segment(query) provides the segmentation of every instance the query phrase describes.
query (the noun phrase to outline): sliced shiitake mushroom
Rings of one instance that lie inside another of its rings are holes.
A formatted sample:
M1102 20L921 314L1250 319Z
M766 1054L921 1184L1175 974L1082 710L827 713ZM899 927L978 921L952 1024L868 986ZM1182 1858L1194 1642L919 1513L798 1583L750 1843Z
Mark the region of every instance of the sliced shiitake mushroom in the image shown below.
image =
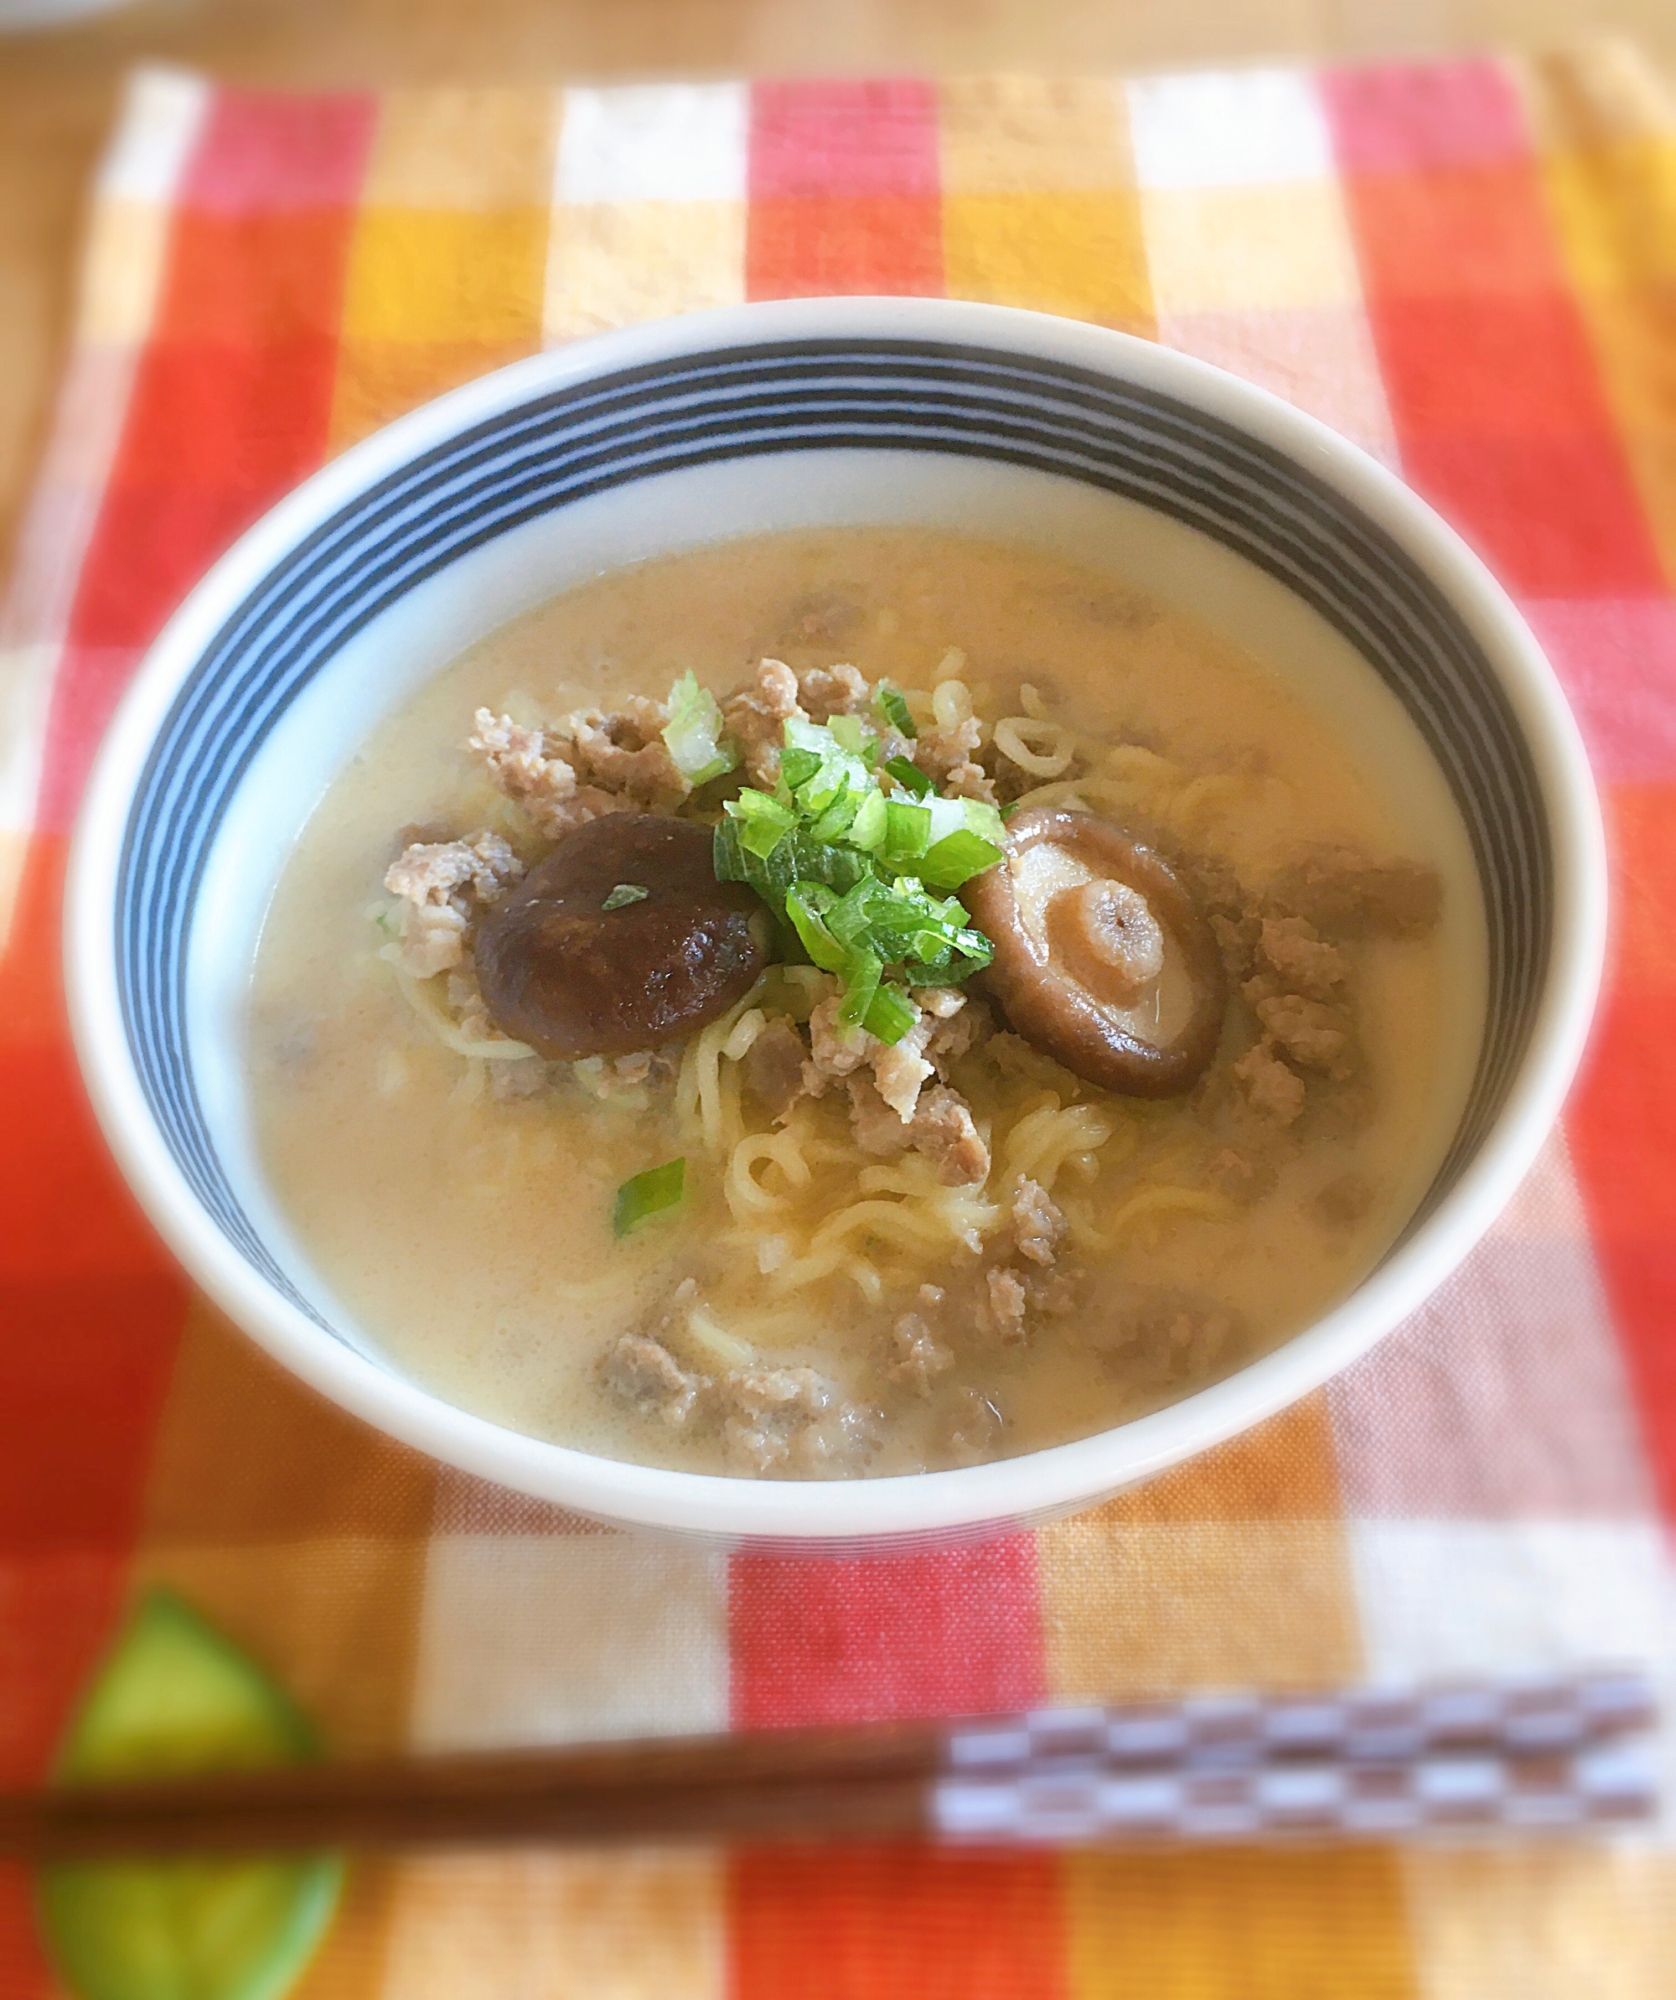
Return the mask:
M499 1029L553 1060L627 1053L667 1044L713 1020L744 995L767 961L766 915L749 888L715 880L709 829L661 815L619 813L595 819L570 832L479 924L473 949L485 1004Z
M1219 1041L1226 1005L1226 980L1214 934L1190 891L1161 858L1110 821L1083 812L1043 807L1020 812L1009 823L1004 861L968 883L961 895L975 923L992 941L996 955L983 980L1016 1032L1088 1081L1125 1094L1165 1097L1188 1089L1208 1065Z

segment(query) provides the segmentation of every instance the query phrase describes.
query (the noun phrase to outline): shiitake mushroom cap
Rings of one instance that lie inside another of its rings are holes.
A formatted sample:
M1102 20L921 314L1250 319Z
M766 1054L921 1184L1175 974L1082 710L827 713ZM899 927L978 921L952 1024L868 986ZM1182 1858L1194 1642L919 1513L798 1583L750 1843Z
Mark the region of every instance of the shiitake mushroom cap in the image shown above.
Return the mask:
M479 923L474 946L477 973L487 1009L499 1029L555 1061L636 1052L678 1040L724 1012L746 993L767 960L767 924L762 903L747 886L715 880L710 829L662 815L615 813L592 820L570 832ZM602 905L624 883L646 889L644 897L607 911Z
M960 894L970 914L994 945L994 960L980 978L1015 1032L1089 1082L1119 1093L1152 1097L1175 1095L1190 1088L1210 1063L1220 1038L1227 1002L1226 977L1214 933L1190 890L1162 858L1114 823L1088 813L1043 806L1018 813L1009 823L1004 861L968 882ZM1123 1018L1130 995L1120 980L1104 996L1064 963L1047 939L1033 937L1017 904L1014 868L1019 857L1044 841L1062 849L1097 878L1122 883L1143 897L1191 987L1187 1018L1163 1046L1145 1040Z

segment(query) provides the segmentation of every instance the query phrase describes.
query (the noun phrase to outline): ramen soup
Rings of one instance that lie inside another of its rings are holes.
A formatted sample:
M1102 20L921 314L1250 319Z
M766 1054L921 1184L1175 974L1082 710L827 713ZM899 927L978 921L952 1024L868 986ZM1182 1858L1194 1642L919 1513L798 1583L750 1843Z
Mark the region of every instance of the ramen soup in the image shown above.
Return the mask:
M1038 552L935 533L859 530L754 538L601 576L495 632L379 725L315 811L280 881L256 964L251 1021L255 1113L266 1176L316 1277L395 1366L449 1401L528 1434L617 1458L705 1472L821 1478L963 1466L1077 1439L1164 1405L1240 1367L1341 1301L1388 1249L1426 1189L1459 1103L1460 1008L1447 981L1449 831L1405 821L1400 787L1279 678L1193 618Z

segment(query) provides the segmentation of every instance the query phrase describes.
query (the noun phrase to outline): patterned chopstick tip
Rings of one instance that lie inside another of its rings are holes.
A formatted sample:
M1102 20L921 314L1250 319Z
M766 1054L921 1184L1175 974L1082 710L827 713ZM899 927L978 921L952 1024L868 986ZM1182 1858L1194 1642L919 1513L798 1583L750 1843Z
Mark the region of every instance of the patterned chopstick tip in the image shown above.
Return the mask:
M947 1775L933 1788L932 1821L937 1835L951 1841L1068 1844L1121 1840L1235 1840L1272 1837L1357 1838L1504 1831L1582 1831L1642 1822L1658 1809L1658 1770L1648 1733L1657 1708L1645 1676L1616 1671L1572 1678L1425 1689L1362 1689L1311 1697L1220 1696L1118 1708L1046 1710L957 1727L947 1738Z

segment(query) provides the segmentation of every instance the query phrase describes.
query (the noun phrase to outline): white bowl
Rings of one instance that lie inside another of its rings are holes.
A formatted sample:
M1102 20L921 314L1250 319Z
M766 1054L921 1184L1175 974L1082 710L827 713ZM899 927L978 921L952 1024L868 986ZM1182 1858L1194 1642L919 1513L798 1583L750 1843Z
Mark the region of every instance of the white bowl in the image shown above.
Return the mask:
M1606 879L1597 805L1577 733L1548 665L1507 597L1464 543L1399 482L1349 443L1270 395L1167 349L1085 325L1000 308L932 301L850 299L755 305L643 326L530 359L459 389L368 439L293 492L216 565L174 617L144 663L104 745L77 833L67 909L68 982L79 1057L107 1136L145 1208L196 1281L263 1347L315 1388L376 1426L455 1466L602 1519L746 1541L852 1544L986 1533L1093 1502L1245 1429L1323 1383L1412 1311L1458 1263L1510 1197L1557 1113L1584 1040L1602 960ZM1130 570L1271 654L1313 664L1318 693L1388 717L1389 740L1460 813L1489 939L1482 1030L1458 1127L1402 1241L1350 1298L1273 1352L1169 1408L1077 1442L974 1468L878 1479L797 1483L697 1475L602 1459L525 1436L454 1408L395 1372L330 1299L272 1205L255 1162L241 1062L241 1004L262 911L288 850L331 776L380 716L464 647L527 606L613 564L754 530L842 522L943 524L1027 537Z

